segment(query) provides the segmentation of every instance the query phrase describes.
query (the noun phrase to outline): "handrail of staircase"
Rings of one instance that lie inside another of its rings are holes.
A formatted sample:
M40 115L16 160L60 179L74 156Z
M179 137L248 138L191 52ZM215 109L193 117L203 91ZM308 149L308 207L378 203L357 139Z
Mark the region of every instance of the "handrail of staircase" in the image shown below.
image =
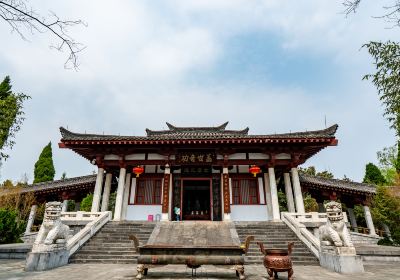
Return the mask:
M319 260L319 252L320 246L319 241L312 233L307 230L306 226L296 219L297 216L302 214L295 213L283 212L281 214L281 219L297 236L311 251Z
M75 235L67 241L67 248L69 252L69 256L73 255L78 249L103 227L106 223L112 219L112 211L108 211L104 212L89 213L76 216L76 218L81 217L86 217L87 220L90 216L92 220L82 229Z

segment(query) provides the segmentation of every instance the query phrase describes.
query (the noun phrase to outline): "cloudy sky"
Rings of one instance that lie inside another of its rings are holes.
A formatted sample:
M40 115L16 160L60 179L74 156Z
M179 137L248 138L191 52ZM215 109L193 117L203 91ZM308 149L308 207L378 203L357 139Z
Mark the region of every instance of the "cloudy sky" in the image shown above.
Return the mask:
M30 0L30 4L40 13L47 14L51 10L63 18L84 20L89 26L70 28L70 34L88 47L80 55L79 71L64 70L63 65L67 54L48 49L55 40L48 34L37 34L24 41L15 33L11 33L8 25L0 20L0 76L11 75L14 90L32 96L25 106L26 120L16 138L16 144L0 171L2 179L18 180L24 172L33 181L33 167L43 147L51 140L57 179L65 171L68 177L88 174L95 168L72 151L57 148L60 138L59 127L64 126L73 131L80 132L131 135L144 135L146 127L153 129L166 129L165 121L181 126L215 126L229 120L229 129L241 129L249 125L251 134L277 133L325 128L325 117L328 126L335 123L339 124L338 136L339 146L326 148L305 164L332 171L340 179L344 174L355 180L362 180L366 163L376 161L376 151L394 144L394 134L388 127L375 89L369 82L361 81L363 75L373 71L370 57L361 45L371 40L399 40L399 30L386 28L389 24L371 17L380 15L383 1L364 1L358 13L346 18L342 12L341 0L269 1L198 0L166 1L46 1Z

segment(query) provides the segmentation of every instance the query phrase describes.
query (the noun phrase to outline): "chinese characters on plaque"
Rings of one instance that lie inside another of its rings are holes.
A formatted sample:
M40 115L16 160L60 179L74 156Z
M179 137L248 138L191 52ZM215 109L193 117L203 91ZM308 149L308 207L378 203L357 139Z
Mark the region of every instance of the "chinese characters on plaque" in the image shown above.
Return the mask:
M185 153L179 153L177 156L177 162L180 164L209 164L213 163L216 159L216 155L213 153L200 153L192 152L189 152Z

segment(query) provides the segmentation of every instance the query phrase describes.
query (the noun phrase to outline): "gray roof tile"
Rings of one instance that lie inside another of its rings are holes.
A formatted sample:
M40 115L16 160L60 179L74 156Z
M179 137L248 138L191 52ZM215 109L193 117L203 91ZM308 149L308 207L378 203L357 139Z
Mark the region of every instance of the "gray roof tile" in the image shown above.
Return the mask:
M349 181L342 180L338 179L330 179L306 174L302 173L304 174L299 174L300 179L300 183L306 185L311 185L324 188L323 187L341 190L353 191L360 192L368 194L376 194L376 186L374 185Z
M165 130L157 131L146 129L147 136L125 136L90 134L74 133L60 126L60 131L62 135L61 141L81 140L84 141L129 141L136 140L140 141L155 140L171 140L214 139L233 139L237 138L244 139L251 139L255 138L260 139L274 139L295 138L299 139L318 138L334 138L338 127L336 124L328 128L321 130L298 132L279 134L255 135L248 135L249 128L241 130L225 130L227 123L216 127L176 127L168 123L169 130Z

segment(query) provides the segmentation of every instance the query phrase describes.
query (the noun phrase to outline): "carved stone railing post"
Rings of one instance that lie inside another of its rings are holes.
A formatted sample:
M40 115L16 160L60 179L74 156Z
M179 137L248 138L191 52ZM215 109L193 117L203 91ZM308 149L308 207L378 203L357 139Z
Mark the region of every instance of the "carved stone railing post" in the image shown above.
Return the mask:
M332 201L325 204L327 219L327 223L319 228L320 250L320 265L332 271L343 273L355 273L364 272L364 269L361 257L356 254L355 248L351 240L349 232L345 223L341 204L334 201Z
M62 223L60 217L61 217L62 203L60 202L50 202L46 203L44 219L32 248L32 250L28 255L25 268L26 271L39 271L46 270L68 264L69 253L66 246L67 241L70 237L70 231L68 226Z

